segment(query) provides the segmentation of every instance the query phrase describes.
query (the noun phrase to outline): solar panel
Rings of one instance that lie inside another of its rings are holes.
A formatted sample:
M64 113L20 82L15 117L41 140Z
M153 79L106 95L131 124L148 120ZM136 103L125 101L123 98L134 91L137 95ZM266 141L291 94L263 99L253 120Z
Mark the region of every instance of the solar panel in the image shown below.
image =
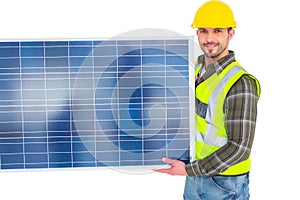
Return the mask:
M189 37L176 39L158 38L142 39L84 40L30 41L22 41L0 42L0 169L61 168L92 167L144 166L161 165L161 158L166 156L188 162L190 158L190 124L191 112L190 105L189 62L190 56Z

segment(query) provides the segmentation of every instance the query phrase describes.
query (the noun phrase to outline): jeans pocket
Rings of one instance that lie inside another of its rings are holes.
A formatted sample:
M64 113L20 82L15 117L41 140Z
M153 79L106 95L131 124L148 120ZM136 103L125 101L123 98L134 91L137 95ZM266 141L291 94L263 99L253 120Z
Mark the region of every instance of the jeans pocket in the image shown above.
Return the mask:
M226 193L230 194L234 196L235 194L235 182L236 181L232 180L232 177L220 176L213 176L212 178L211 176L211 181L214 186L220 190Z

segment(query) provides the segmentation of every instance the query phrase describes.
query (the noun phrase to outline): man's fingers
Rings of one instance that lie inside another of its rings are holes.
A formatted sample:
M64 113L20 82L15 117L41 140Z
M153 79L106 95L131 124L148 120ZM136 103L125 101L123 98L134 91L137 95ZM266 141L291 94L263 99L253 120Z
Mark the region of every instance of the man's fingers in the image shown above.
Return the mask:
M175 162L173 161L177 161L172 159L165 157L161 159L163 160L162 161L168 164L172 164L171 165Z
M154 171L162 173L166 173L169 174L170 172L170 168L163 168L159 169L154 169ZM164 163L172 165L172 164L174 161L175 160L165 157L163 158L162 159L162 160Z
M169 171L169 169L154 169L155 172L166 173L170 172Z

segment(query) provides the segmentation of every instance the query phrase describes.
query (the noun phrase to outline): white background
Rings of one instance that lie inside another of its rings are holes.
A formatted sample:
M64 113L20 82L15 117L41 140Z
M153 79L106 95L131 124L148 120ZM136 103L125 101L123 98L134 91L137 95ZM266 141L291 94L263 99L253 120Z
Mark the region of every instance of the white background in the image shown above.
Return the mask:
M260 0L224 0L234 11L238 26L230 47L236 52L236 57L243 66L261 81L262 91L259 107L258 123L252 157L253 163L250 186L251 196L253 200L272 199L294 199L298 198L299 160L300 132L298 128L300 124L299 93L299 37L299 27L300 12L297 1L289 0L282 1ZM204 1L196 0L142 0L86 0L82 1L46 0L41 1L27 0L14 0L6 1L0 0L0 40L37 39L75 39L113 37L124 32L142 28L165 28L186 35L192 35L196 32L191 29L190 25L197 9ZM66 169L62 170L0 171L0 192L1 198L10 199L28 199L32 200L49 199L90 199L113 200L117 199L144 200L178 200L182 199L182 195L184 184L184 177L170 176L164 174L150 173L138 175L118 172L112 169Z

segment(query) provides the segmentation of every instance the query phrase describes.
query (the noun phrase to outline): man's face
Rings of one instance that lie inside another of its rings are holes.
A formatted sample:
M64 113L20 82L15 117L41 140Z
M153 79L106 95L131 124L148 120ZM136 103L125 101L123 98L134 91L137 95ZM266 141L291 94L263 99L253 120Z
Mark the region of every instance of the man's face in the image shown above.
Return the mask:
M213 59L213 61L216 61L221 58L228 54L228 46L229 42L233 36L234 35L234 31L232 28L229 32L227 28L200 28L197 30L197 34L200 47L204 53L206 57Z

